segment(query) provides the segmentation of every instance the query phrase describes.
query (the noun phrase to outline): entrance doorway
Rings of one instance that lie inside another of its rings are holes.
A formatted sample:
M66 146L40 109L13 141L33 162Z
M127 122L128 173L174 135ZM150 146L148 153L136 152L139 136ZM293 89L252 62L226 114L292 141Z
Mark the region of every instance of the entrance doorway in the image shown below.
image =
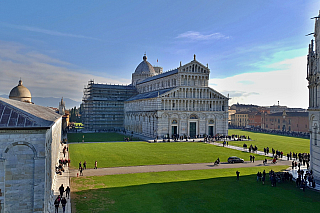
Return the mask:
M214 136L213 127L214 126L209 126L208 133L208 135L213 136Z
M190 122L189 135L191 137L195 137L196 135L196 122Z
M177 130L177 126L172 126L172 136L174 136L178 134Z

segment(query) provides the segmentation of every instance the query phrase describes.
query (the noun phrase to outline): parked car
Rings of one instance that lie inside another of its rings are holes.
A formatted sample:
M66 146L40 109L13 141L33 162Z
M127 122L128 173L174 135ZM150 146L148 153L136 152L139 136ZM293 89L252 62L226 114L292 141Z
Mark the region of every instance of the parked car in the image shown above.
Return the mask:
M228 159L228 163L244 163L244 159L238 158L240 157L232 156L234 157L229 157Z

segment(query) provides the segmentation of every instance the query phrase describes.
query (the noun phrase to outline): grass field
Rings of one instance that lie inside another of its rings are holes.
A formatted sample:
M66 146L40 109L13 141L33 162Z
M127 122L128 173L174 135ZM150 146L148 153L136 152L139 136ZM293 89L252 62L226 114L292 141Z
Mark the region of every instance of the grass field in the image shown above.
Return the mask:
M82 162L86 160L88 168L93 168L96 159L98 162L98 167L110 167L129 166L148 165L171 164L196 163L203 163L214 162L219 157L222 162L227 162L227 158L231 156L237 156L242 158L248 162L250 154L248 153L225 148L199 142L150 143L142 142L123 142L121 143L90 143L70 144L69 149L71 161L71 167L77 168L80 161ZM256 160L261 160L265 158L264 156L256 155Z
M71 143L78 142L82 142L84 135L84 141L87 142L103 142L120 141L124 141L124 138L125 136L122 134L110 132L106 133L68 133L68 142ZM136 141L139 139L133 138L134 141ZM129 137L132 138L128 135L125 137Z
M235 171L238 169L227 169L184 171L132 174L88 177L84 178L72 178L71 182L73 210L75 209L77 213L92 212L116 212L118 213L137 212L141 213L146 212L158 213L167 212L183 213L190 212L243 212L247 213L254 212L318 212L320 205L320 193L306 189L305 192L295 187L295 183L278 183L276 187L272 187L268 177L265 185L256 181L256 173L265 169L267 173L271 167L255 167L253 168L239 168L240 174L240 180L236 182ZM271 169L279 171L287 167L276 166Z
M235 129L229 129L228 134L231 135L233 134L238 135L244 135L248 136L248 134L253 141L247 142L247 145L250 146L250 144L258 146L258 150L263 151L264 146L265 147L269 147L271 153L271 148L277 149L284 152L285 154L290 152L303 153L309 153L310 151L310 140L308 139L299 138L286 136L273 135L271 134L257 133L246 131L239 130ZM228 144L233 145L237 146L242 147L244 143L243 141L233 141Z

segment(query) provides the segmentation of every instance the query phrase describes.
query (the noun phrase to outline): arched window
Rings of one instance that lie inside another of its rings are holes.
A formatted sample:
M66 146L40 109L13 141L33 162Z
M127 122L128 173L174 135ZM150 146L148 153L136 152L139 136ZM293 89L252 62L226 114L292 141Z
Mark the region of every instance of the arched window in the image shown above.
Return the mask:
M177 124L177 120L172 120L172 124Z

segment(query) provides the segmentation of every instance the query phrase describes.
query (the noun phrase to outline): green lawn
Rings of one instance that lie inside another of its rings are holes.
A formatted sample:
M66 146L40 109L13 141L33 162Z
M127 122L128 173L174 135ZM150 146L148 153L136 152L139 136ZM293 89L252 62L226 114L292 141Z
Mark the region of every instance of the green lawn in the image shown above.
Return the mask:
M258 146L258 150L263 151L264 146L265 147L269 147L271 153L271 148L277 149L284 152L285 154L290 152L303 153L309 153L310 151L310 140L308 139L299 138L295 137L283 136L268 134L245 131L234 129L229 129L228 134L231 135L233 134L238 135L244 135L248 136L249 134L250 138L254 141L246 142L249 147L251 145L250 144ZM229 144L237 146L242 147L244 143L243 141L231 141L233 142L229 142Z
M196 163L203 163L214 162L219 157L222 162L227 162L227 158L231 156L237 156L242 158L248 162L250 154L248 153L225 148L199 142L182 142L160 143L134 142L123 142L121 143L77 143L69 145L71 164L72 168L77 168L80 161L82 162L86 160L88 168L93 168L96 160L98 161L98 167L114 167L127 166L148 165L171 164ZM256 155L256 160L261 160L265 158L264 156Z
M251 168L184 171L130 174L76 178L71 178L72 200L73 209L78 213L87 212L115 212L119 213L136 212L142 213L147 212L157 213L168 212L182 213L193 212L199 212L203 213L210 212L243 212L247 213L254 212L318 212L320 207L320 193L306 189L305 192L295 187L295 183L278 183L276 187L272 187L267 174L266 185L256 181L256 173L265 169L267 173L271 167L255 167ZM278 171L285 169L287 166L276 166L271 169ZM235 171L240 170L240 180L236 182Z
M84 141L87 142L101 142L120 141L124 141L124 137L127 137L132 138L129 135L125 136L122 134L110 132L106 133L68 133L68 141L69 143L78 142L82 142L84 135ZM136 141L139 139L133 138L134 141Z

